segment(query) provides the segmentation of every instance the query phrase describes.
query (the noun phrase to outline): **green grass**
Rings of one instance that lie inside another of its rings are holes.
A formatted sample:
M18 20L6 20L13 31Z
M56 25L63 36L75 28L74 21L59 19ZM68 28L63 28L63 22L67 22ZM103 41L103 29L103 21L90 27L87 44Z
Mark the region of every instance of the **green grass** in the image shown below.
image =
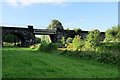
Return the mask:
M37 51L27 48L8 48L6 47L2 49L2 62L3 60L2 66L3 70L2 75L3 78L117 78L118 76L118 70L117 66L113 65L104 64L90 61L81 59L73 58L75 57L64 56L57 54L59 52L50 53L46 53Z

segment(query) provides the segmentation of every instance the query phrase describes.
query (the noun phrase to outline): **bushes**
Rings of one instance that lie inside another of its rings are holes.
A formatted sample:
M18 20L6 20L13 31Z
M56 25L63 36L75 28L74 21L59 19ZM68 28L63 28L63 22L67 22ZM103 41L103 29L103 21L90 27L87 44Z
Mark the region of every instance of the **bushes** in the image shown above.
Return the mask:
M120 41L120 25L119 25L115 27L111 27L113 28L111 29L106 30L105 34L105 38L106 37L104 41Z
M96 60L100 62L109 64L109 63L118 65L118 56L117 56L112 53L107 52L105 53L101 53L100 56L98 56Z
M119 58L117 58L119 57L111 53L105 52L107 53L103 52L105 53L102 52L100 53L93 51L73 51L63 50L65 51L60 51L59 54L64 55L72 56L85 59L96 61L103 63L112 64L118 65Z
M74 37L73 42L73 48L76 49L81 49L82 48L84 44L82 40L81 41L81 36L78 35Z
M91 31L89 31L89 34L87 36L87 40L83 40L82 41L81 36L77 35L75 36L72 42L73 44L73 48L75 50L80 50L85 49L83 50L88 49L86 50L90 49L88 50L93 50L97 47L95 46L99 46L100 44L100 31L96 29L97 30ZM71 45L72 44L68 45L68 49L71 48L72 48L71 46L70 48ZM67 40L66 42L68 42ZM69 38L68 37L68 39L69 39Z
M50 37L49 35L42 35L41 38L41 43L50 43L51 42Z
M75 28L72 30L74 30L76 34L80 33L82 30L79 28Z
M63 47L63 44L61 43L53 43L58 47Z
M68 50L73 50L73 43L69 43L69 45L67 47Z
M111 51L114 55L118 55L120 51L120 43L118 42L114 42L110 43L101 43L101 45L96 47L96 51L103 52L110 52L111 54Z
M35 43L40 43L41 41L42 40L38 37L35 38Z
M68 37L66 41L67 44L72 43L72 38Z
M87 36L87 40L86 45L89 47L94 48L100 44L100 31L96 29L97 30L91 31L89 31L89 34Z
M65 44L65 37L62 37L61 42L64 46Z
M57 45L52 43L41 43L39 50L42 51L47 52L56 51L57 49Z

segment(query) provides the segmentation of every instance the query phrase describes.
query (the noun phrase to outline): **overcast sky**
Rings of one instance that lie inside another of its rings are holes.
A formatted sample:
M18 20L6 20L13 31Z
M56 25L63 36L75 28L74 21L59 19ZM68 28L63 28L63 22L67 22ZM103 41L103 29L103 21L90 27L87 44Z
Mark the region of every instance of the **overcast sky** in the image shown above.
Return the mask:
M57 1L51 0L29 0L29 3L28 0L7 0L2 3L2 24L5 25L21 26L25 26L28 24L30 24L34 26L34 28L45 28L50 24L51 20L52 19L56 19L60 21L63 24L64 28L68 28L69 27L71 29L76 28L80 28L83 30L91 30L98 29L101 31L105 31L113 26L119 25L118 24L118 0L84 0L84 3L83 0L73 0L75 1L71 0L65 1L67 0L55 0Z

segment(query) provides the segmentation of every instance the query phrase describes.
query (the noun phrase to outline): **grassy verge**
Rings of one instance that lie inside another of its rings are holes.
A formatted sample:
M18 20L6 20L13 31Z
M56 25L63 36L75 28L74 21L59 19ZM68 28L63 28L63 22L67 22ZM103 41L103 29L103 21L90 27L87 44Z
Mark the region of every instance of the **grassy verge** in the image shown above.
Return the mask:
M75 57L64 56L57 54L59 52L49 53L41 52L29 49L30 48L3 48L2 51L2 57L3 63L2 68L3 66L3 73L2 71L3 77L4 78L114 78L118 77L118 70L117 66L105 64L98 63L87 60L79 59L73 58Z

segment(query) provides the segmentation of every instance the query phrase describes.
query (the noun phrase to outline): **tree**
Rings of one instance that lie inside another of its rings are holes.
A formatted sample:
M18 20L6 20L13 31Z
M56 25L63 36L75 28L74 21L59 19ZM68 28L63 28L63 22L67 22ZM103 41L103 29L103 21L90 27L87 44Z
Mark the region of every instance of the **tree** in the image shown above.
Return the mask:
M117 36L118 41L120 41L120 25L118 25L117 29L117 33L116 38Z
M81 36L77 35L76 35L73 40L73 48L76 49L81 49L82 48L84 44L82 40L81 41Z
M106 39L105 37L105 41L120 41L120 25L119 25L115 27L113 27L110 29L106 30L105 35Z
M87 36L87 43L88 47L92 47L93 48L98 45L100 44L100 31L97 29L93 31L89 31L89 34Z
M75 28L73 29L77 35L78 34L82 31L80 28L79 28Z
M59 21L55 19L53 19L52 21L51 19L51 24L48 24L50 25L46 28L48 29L52 29L57 30L57 28L62 29L63 29L62 23Z
M14 43L15 38L17 42L19 39L18 37L12 34L8 34L8 36L7 34L3 40L4 42L13 43Z
M49 35L42 35L41 38L41 42L44 43L50 43L51 42L50 39Z

